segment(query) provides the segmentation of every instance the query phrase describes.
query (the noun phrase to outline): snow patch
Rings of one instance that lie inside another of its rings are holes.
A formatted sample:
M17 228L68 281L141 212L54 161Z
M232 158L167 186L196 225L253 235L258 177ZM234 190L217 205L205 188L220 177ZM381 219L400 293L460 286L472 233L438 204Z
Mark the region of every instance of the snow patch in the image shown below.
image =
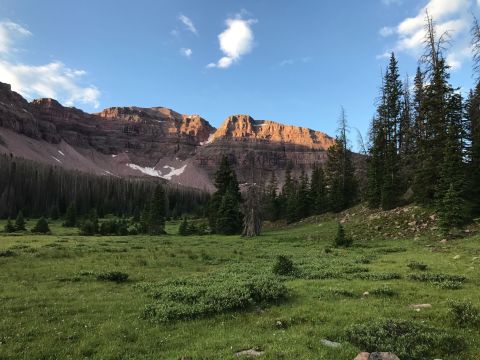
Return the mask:
M112 158L116 158L118 155L114 154L111 155Z
M65 156L65 154L60 150L58 150L58 153L63 156Z
M156 168L150 167L142 167L138 165L131 163L127 163L126 166L130 167L130 168L141 172L147 175L155 177L162 177L162 175L161 171L154 169Z
M60 163L62 163L59 159L53 156L51 156L53 159Z
M170 172L167 174L161 177L165 178L163 179L171 180L172 176L178 176L182 174L186 168L187 166L187 164L185 164L185 165L178 169L175 169L175 168L171 166L165 165L164 168L169 169L170 169Z
M200 142L201 147L202 145L206 145L212 143L214 140L214 133L213 133L211 134L210 134L207 140L208 141L202 142Z
M162 175L162 171L158 170L157 170L153 167L144 167L134 164L130 163L126 164L126 165L132 169L139 171L147 175L155 177L159 177L167 180L171 180L173 176L178 176L182 174L188 165L186 164L180 168L177 169L171 166L167 165L163 166L164 169L169 169L170 171L166 174Z

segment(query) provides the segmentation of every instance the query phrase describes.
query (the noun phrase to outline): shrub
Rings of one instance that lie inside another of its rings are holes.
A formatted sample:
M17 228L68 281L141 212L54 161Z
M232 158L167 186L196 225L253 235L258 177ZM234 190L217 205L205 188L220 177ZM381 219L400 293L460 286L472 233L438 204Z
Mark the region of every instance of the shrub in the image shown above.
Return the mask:
M37 222L35 226L32 230L32 232L36 233L45 234L50 233L50 230L48 222L44 217L41 217Z
M185 320L227 312L247 309L253 305L270 303L284 299L287 295L287 289L279 280L269 276L260 275L246 276L230 273L226 273L208 278L189 278L171 281L159 284L142 284L138 286L149 292L155 301L144 309L143 318L164 322L175 320Z
M2 250L4 251L0 251L0 257L10 257L15 256L15 252L14 252L11 250Z
M129 275L125 273L117 271L110 271L112 272L107 272L101 273L97 275L97 280L106 281L110 281L119 283L124 282L128 280Z
M345 232L343 225L340 223L338 223L337 233L334 242L335 247L348 247L352 245L352 242L351 238L346 235Z
M456 281L447 280L443 281L434 283L437 287L444 289L455 290L462 288L463 284L464 283L460 281Z
M178 232L179 235L184 236L188 235L188 224L187 219L188 218L184 217L181 224L180 224Z
M375 296L384 297L392 297L397 295L397 292L393 289L387 285L383 285L383 286L372 290L370 293L371 294Z
M449 313L451 317L454 324L462 327L470 325L478 324L480 321L480 313L479 309L474 306L471 301L458 301L450 300L449 303Z
M463 283L466 279L466 277L461 275L453 275L441 273L419 273L415 274L408 275L411 280L436 283L436 284L444 282L456 282Z
M110 235L125 236L129 234L128 225L127 221L124 219L116 220L118 219L110 219L101 223L99 229L99 233L102 235Z
M338 296L347 297L351 298L356 296L354 292L350 290L345 289L333 288L328 291L334 296Z
M414 261L412 261L407 264L407 266L412 270L418 270L423 271L427 270L428 266L428 265Z
M360 273L354 274L354 277L357 278L365 280L388 280L401 279L401 275L398 273L390 272L386 272L384 273Z
M272 269L272 270L274 274L279 275L287 276L289 275L293 275L295 268L292 260L288 257L284 255L278 255Z
M67 227L75 227L77 223L77 219L76 206L74 202L72 202L68 207L65 216L65 220L62 226Z
M394 353L401 359L420 360L436 358L442 355L452 354L461 352L465 344L461 337L453 334L449 331L406 320L382 320L376 322L357 324L350 327L347 331L347 340L364 351L371 352L381 351Z

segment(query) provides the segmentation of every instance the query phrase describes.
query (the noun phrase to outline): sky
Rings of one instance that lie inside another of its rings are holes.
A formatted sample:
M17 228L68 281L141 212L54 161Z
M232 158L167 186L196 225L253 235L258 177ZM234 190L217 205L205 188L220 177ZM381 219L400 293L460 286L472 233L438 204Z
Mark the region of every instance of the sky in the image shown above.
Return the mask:
M382 72L387 65L389 53L394 51L399 61L402 76L414 76L422 50L423 26L426 8L436 22L440 33L449 30L450 42L446 55L451 69L451 83L465 91L473 86L469 31L474 14L480 17L480 0L297 0L135 0L41 0L0 0L0 81L12 84L12 88L30 100L39 97L54 97L67 106L74 106L92 113L111 106L167 107L184 114L199 114L217 128L230 114L248 114L259 120L269 120L316 129L334 136L341 105L345 108L351 130L351 140L355 148L356 128L365 136L375 109Z

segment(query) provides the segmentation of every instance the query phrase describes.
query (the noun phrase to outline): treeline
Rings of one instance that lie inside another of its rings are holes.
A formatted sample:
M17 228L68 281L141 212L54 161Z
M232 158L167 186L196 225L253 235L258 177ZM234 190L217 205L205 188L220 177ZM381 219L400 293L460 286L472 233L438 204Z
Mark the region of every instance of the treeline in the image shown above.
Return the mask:
M101 218L106 214L113 214L119 216L134 216L139 217L142 211L149 205L160 180L137 178L120 178L112 176L99 176L54 166L46 165L8 155L0 155L0 217L5 218L10 217L14 219L21 210L26 217L44 217L57 218L65 214L69 205L74 203L76 213L81 216L89 214L94 208ZM179 217L186 213L200 216L204 215L206 205L209 199L208 193L171 184L162 181L161 184L166 194L165 217Z
M426 23L425 52L421 59L411 89L408 77L404 82L400 78L397 60L393 52L382 80L381 90L376 113L371 124L370 137L368 152L368 183L366 197L371 208L391 209L404 203L413 201L419 204L435 207L440 217L440 223L445 230L462 224L473 216L480 214L480 80L480 28L475 18L472 30L472 44L475 76L478 82L465 99L458 88L453 87L449 80L449 67L446 62L444 50L448 40L448 34L438 34L433 20L426 13Z
M303 170L299 178L293 177L291 173L292 168L289 164L286 170L284 186L278 191L277 180L274 173L265 189L263 202L264 216L267 220L273 221L284 219L291 223L312 215L317 215L328 212L339 212L353 205L359 200L358 193L358 184L355 174L355 168L351 152L348 148L346 112L342 109L339 124L339 133L336 138L335 144L327 150L327 160L323 167L319 165L315 166L310 177Z

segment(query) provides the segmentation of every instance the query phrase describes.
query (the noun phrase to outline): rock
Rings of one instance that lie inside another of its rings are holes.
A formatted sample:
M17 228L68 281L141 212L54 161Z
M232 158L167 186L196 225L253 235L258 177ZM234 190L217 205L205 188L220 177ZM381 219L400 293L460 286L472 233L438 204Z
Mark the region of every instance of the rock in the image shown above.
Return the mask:
M410 308L417 310L418 308L418 310L422 309L431 308L432 306L433 305L426 303L428 304L413 304L409 305L409 309Z
M326 339L322 339L321 342L322 345L333 348L337 348L341 347L341 343L331 341Z
M361 295L364 297L368 297L369 296L369 292L367 291L366 291Z
M448 243L447 239L443 239L439 242L443 244L444 244Z
M461 256L460 255L456 255L452 258L455 260L457 260L461 258Z
M387 352L375 352L371 353L365 352L361 352L352 360L400 360L395 354Z
M234 355L237 357L257 357L263 354L265 352L257 350L253 348L252 349L248 349L239 351Z

